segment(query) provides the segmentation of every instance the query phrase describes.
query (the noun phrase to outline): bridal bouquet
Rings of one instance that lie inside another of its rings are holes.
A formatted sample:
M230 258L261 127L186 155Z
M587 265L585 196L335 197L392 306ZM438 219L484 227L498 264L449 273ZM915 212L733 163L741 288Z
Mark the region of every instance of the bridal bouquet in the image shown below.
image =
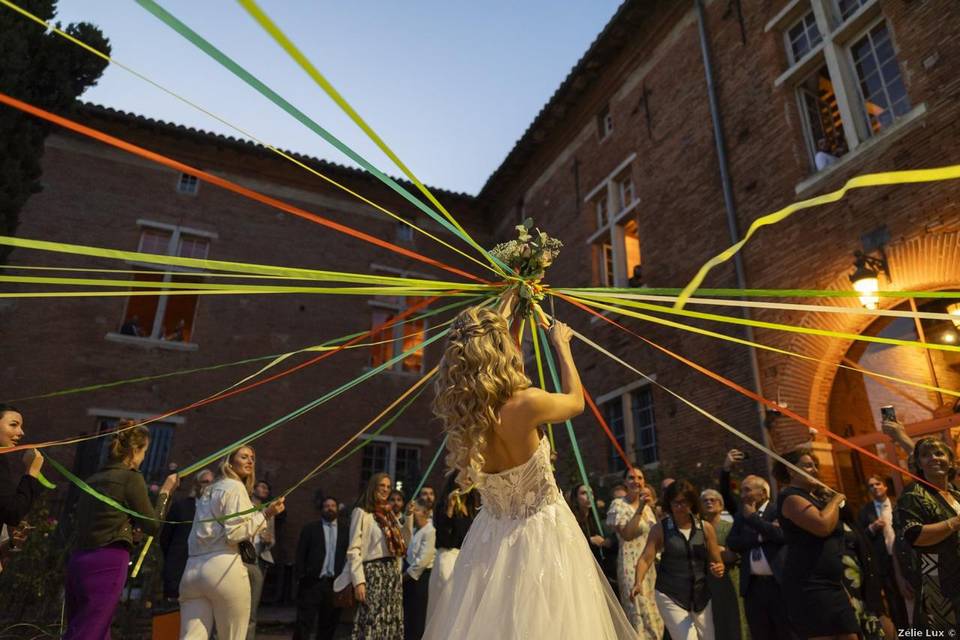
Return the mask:
M533 304L541 302L545 295L539 283L544 276L546 270L556 259L562 246L562 242L533 227L533 218L527 218L522 224L515 227L518 234L517 239L498 244L490 253L513 270L516 275L520 277L518 313L524 318L531 313Z

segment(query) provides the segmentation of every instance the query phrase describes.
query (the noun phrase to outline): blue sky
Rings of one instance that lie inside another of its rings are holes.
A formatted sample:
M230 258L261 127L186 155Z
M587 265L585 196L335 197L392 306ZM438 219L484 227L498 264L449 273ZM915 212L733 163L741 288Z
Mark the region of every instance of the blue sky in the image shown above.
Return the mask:
M460 2L432 0L378 1L260 0L264 9L422 180L432 185L475 194L616 10L620 0L544 0ZM85 20L98 25L111 40L115 58L272 144L340 163L348 160L130 0L60 0L58 19L64 23ZM159 0L162 5L366 158L395 176L398 172L388 161L233 0ZM123 110L232 135L223 125L114 66L83 99Z

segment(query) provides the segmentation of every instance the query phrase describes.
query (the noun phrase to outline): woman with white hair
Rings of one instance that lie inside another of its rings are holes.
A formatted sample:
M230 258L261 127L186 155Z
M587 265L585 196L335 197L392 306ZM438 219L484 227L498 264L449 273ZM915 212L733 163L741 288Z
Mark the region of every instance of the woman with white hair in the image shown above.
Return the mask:
M713 619L717 637L732 640L748 637L747 629L742 600L739 595L739 555L726 547L726 540L732 528L732 523L722 518L724 507L724 500L720 492L713 489L705 489L700 493L701 515L703 520L710 523L714 528L725 566L725 574L719 578L710 573L707 577L707 583L713 604Z

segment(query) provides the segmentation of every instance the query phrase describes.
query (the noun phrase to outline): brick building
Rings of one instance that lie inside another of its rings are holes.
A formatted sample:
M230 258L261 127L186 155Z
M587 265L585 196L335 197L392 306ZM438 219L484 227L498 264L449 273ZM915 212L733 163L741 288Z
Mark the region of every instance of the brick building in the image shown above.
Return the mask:
M950 69L960 55L960 8L956 3L861 0L779 0L768 2L625 2L478 194L499 237L525 215L546 229L561 231L565 252L548 276L553 285L625 287L639 265L643 284L658 287L683 286L703 262L731 244L755 219L790 203L839 188L848 178L865 173L957 164L960 78ZM890 274L880 276L880 286L892 290L956 290L960 284L960 188L953 182L853 191L840 203L807 210L757 235L743 251L741 276L732 261L712 273L705 286L850 290L855 250L886 256ZM634 320L619 318L653 340L791 408L818 424L872 446L878 440L879 405L894 404L916 434L959 425L950 399L902 385L894 390L856 372L836 368L843 361L928 384L957 389L960 378L958 354L933 351L930 363L920 350L757 329L754 340L809 357L806 361ZM678 402L595 353L580 352L586 382L637 463L660 463L662 473L674 473L682 460L688 474L713 473L735 439ZM620 331L563 304L559 313L631 363L753 437L785 450L809 438L807 427L782 418L765 431L755 403L643 345ZM751 310L752 319L848 332L919 339L914 321L853 314L806 313L766 308ZM823 474L853 496L877 464L816 438ZM586 417L577 423L583 438L596 437L591 469L616 464L615 456ZM923 320L924 339L955 343L957 329L948 322ZM740 338L747 337L742 327L695 320L691 323ZM792 302L857 306L857 299L822 298ZM921 310L943 312L952 301L920 301ZM881 307L910 310L908 301L884 298ZM693 306L697 310L736 316L736 309ZM756 470L764 467L752 451Z
M440 198L482 245L506 238L526 215L566 245L547 277L554 286L627 286L636 265L646 286L684 285L703 261L726 247L758 217L794 201L838 188L851 176L884 170L941 166L959 162L960 6L948 0L913 2L866 0L719 1L682 3L626 0L477 196L439 192ZM4 301L0 315L5 351L0 367L6 395L21 397L66 388L280 353L366 328L395 311L365 298L285 295L170 300L101 298ZM57 132L48 139L43 191L27 204L20 236L127 249L173 250L220 259L359 272L410 273L450 279L440 272L75 136ZM731 261L711 274L706 286L848 290L856 249L887 260L880 287L899 290L957 290L960 285L960 185L936 183L854 191L839 203L808 210L758 234L742 254L741 270ZM960 357L937 351L929 361L921 351L756 329L751 339L810 358L789 357L625 318L629 327L751 389L785 403L815 423L875 446L879 406L892 402L916 434L958 426L948 398L906 387L890 388L837 365L844 362L952 389L960 386ZM477 273L476 265L405 231L390 219L251 144L88 106L82 117L94 126L321 214ZM629 455L653 476L683 473L705 482L736 440L674 399L586 348L575 348L583 378ZM354 350L241 396L177 416L159 427L165 455L150 463L189 462L321 395L369 367L371 354ZM437 348L268 435L258 443L260 475L285 488L437 362ZM260 366L250 364L142 384L23 402L30 438L58 437L110 426L119 416L153 415L220 390ZM808 437L806 428L781 418L767 432L756 404L560 302L557 314L663 384L751 435L786 450ZM312 514L311 493L320 487L350 502L365 474L382 467L413 483L440 440L423 398L383 438L291 498L287 543ZM918 339L914 319L751 308L753 319L857 333ZM818 437L816 445L827 478L852 495L875 465ZM414 216L413 208L367 175L309 159L322 171L398 213ZM621 465L591 416L574 422L592 474L600 477ZM11 263L103 267L103 262L16 250ZM942 321L922 320L925 341L957 341L956 328ZM135 338L119 333L134 311L150 337ZM744 328L680 319L742 339ZM563 481L573 475L565 439L559 434ZM184 318L184 342L158 339ZM955 300L918 301L922 311L943 311ZM789 301L856 306L856 298ZM881 308L911 309L906 300L881 299ZM444 231L417 213L416 223L448 239ZM748 466L764 472L763 456L753 451ZM696 309L731 315L732 308L696 305ZM71 454L62 449L50 452L66 461Z

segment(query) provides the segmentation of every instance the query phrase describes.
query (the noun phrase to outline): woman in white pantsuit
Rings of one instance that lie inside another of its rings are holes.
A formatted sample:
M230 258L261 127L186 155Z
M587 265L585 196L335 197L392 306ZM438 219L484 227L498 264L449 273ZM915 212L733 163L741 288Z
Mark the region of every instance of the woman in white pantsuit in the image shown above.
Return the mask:
M217 518L251 510L253 506L249 497L254 485L255 471L255 452L251 447L243 446L233 452L220 464L220 477L197 498L195 518L188 541L189 556L180 585L181 622L180 637L185 640L208 640L215 624L220 640L245 640L249 621L251 598L249 578L238 549L240 542L249 541L266 525L266 520L284 511L284 498L278 498L262 512L249 513L218 522Z

